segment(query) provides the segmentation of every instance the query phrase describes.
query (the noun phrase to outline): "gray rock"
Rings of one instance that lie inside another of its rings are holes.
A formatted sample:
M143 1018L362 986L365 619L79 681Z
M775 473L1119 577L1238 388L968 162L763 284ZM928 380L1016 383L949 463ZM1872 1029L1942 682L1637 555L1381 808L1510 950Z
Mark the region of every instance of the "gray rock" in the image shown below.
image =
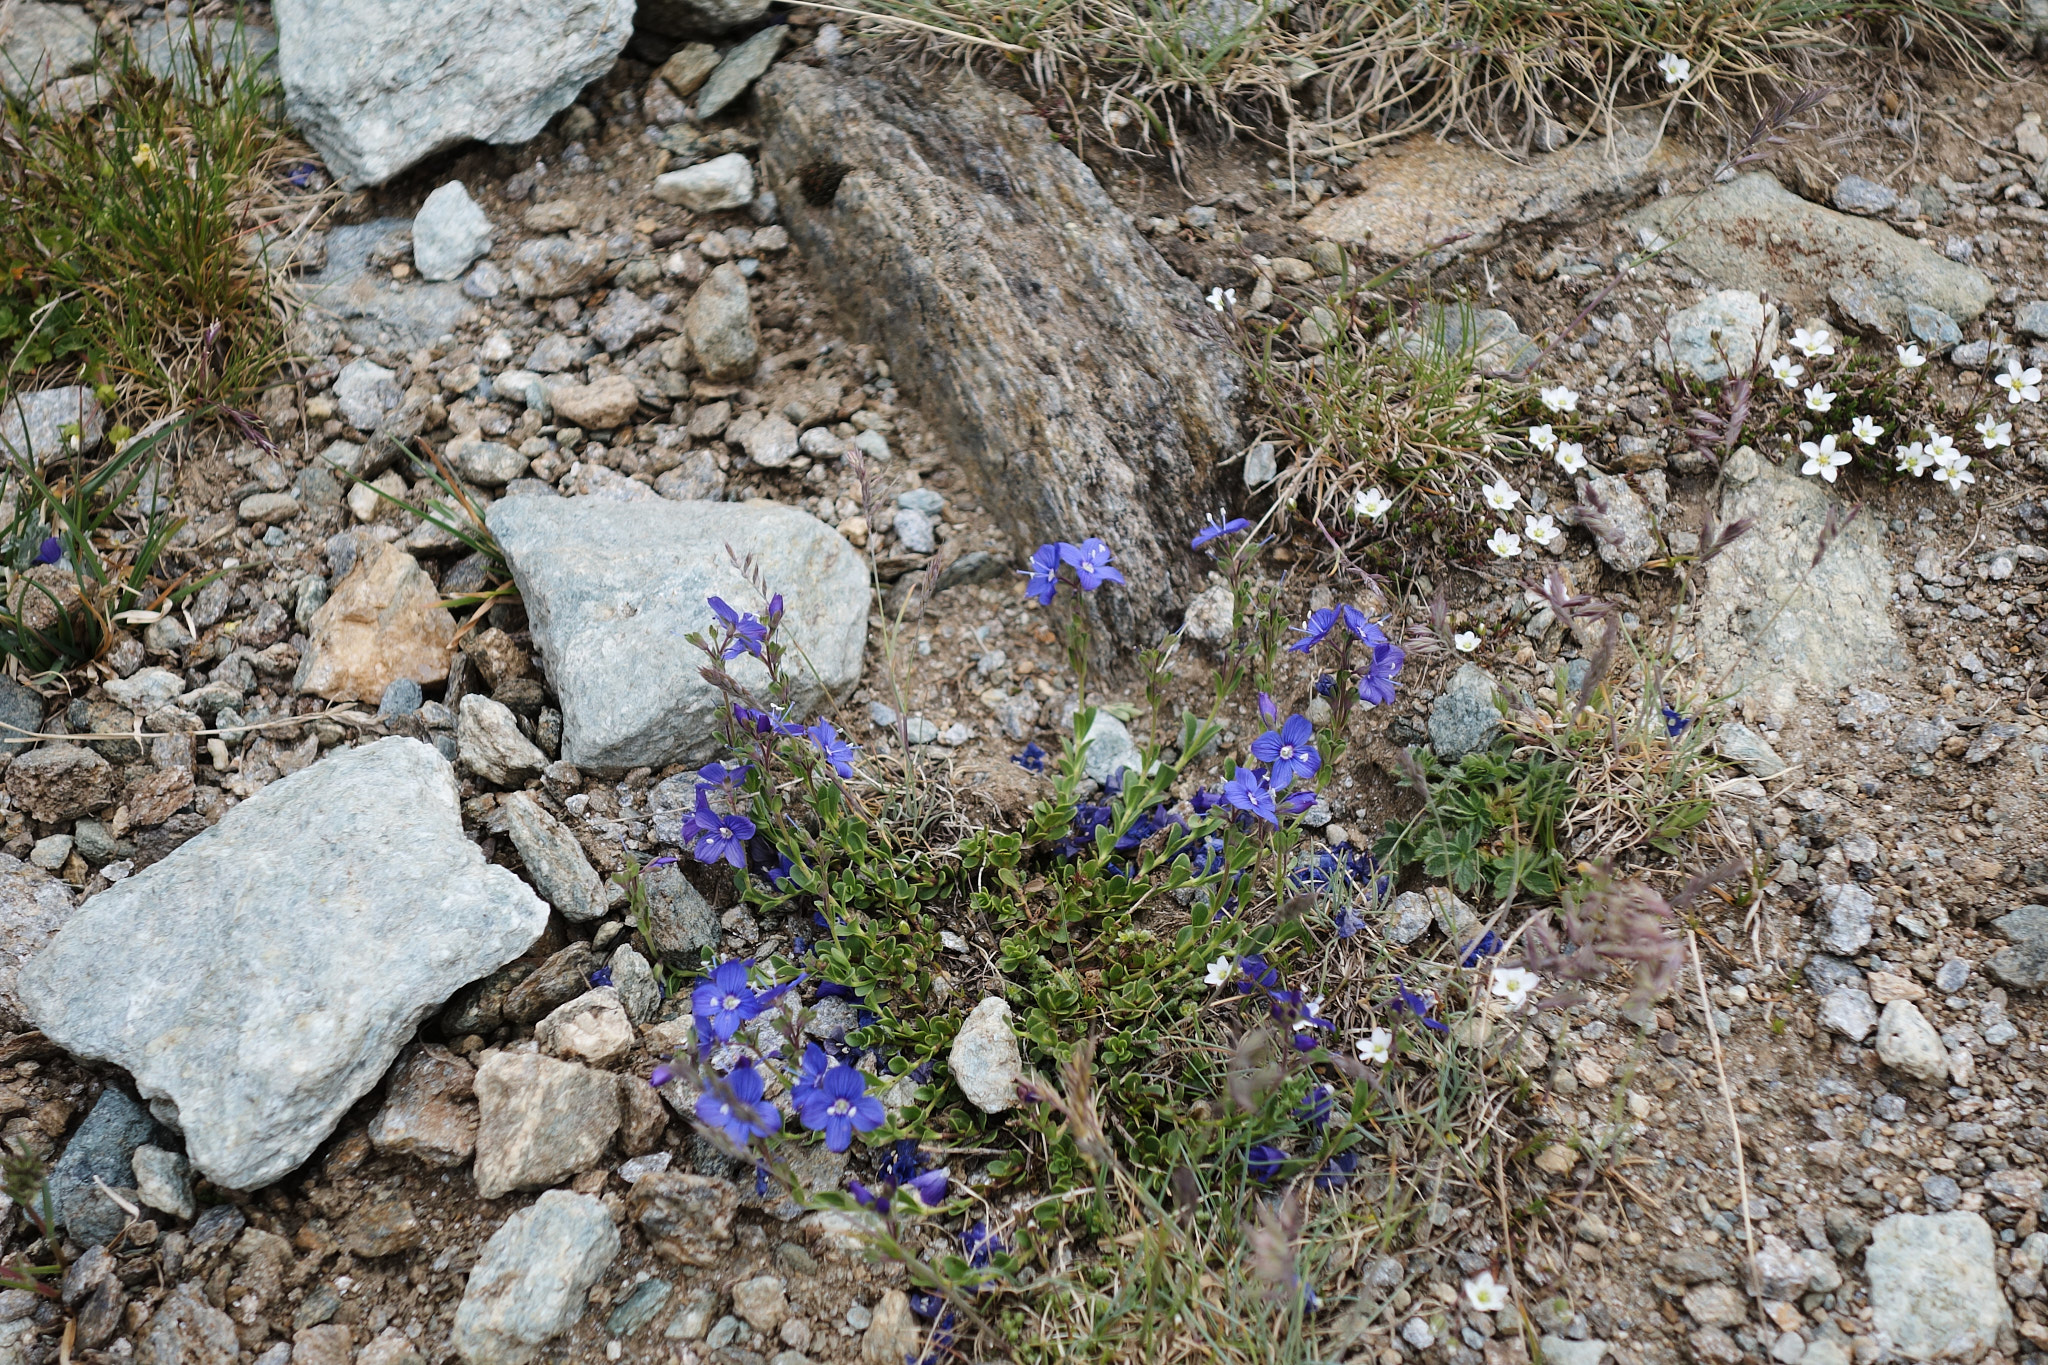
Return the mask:
M1960 991L1967 982L1971 971L1971 965L1968 961L1960 959L1950 959L1937 971L1934 983L1937 991L1944 995L1953 995Z
M353 1104L375 1086L420 1022L458 988L523 953L545 928L547 908L509 872L489 866L462 830L454 772L430 745L396 736L328 757L263 789L161 861L96 895L21 973L17 991L31 1020L66 1051L124 1066L160 1112L175 1111L193 1165L217 1184L240 1190L269 1184L303 1162ZM125 970L109 977L104 964L115 959ZM286 903L309 913L280 915Z
M183 1155L145 1144L134 1151L131 1162L135 1188L141 1203L184 1220L192 1220L197 1211L189 1164Z
M381 698L377 713L379 721L399 718L418 713L424 704L424 694L420 684L409 678L399 678L388 684Z
M638 13L638 23L649 31L671 38L720 35L752 24L768 11L770 0L642 0ZM689 91L678 90L686 98Z
M1953 348L1949 354L1950 361L1960 369L1970 369L1981 370L1988 364L1990 355L1990 342L1984 338L1965 342Z
M36 841L31 850L29 860L31 864L46 871L55 872L61 870L73 851L75 840L71 834L51 835Z
M467 1163L474 1154L478 1121L473 1066L443 1047L427 1044L410 1049L391 1074L384 1105L368 1127L367 1136L381 1154L409 1156L431 1167L452 1167Z
M898 507L916 510L928 516L937 517L947 504L944 495L931 488L914 488L898 493L895 500Z
M1940 1173L1921 1177L1922 1191L1928 1205L1937 1212L1945 1213L1954 1210L1961 1201L1963 1194L1960 1184L1952 1177Z
M714 623L707 597L718 596L744 611L762 608L751 585L732 567L726 547L754 557L758 573L786 602L783 633L793 647L787 660L798 670L797 708L806 713L829 694L843 694L859 677L870 593L863 560L839 535L809 515L784 507L650 499L626 504L538 498L500 500L486 514L491 530L504 548L529 616L534 641L564 712L563 758L585 770L603 772L705 758L720 742L723 700L697 672L702 656L682 637ZM765 669L749 655L729 661L726 668L748 688L765 686Z
M523 476L528 470L528 459L512 447L493 441L471 441L458 446L448 455L459 477L471 483L486 488L497 488Z
M302 278L301 289L307 308L303 323L312 341L329 350L340 337L377 350L400 353L437 343L441 337L455 332L474 316L475 308L457 284L416 280L396 281L370 265L370 259L387 241L410 226L405 219L381 219L368 223L339 226L328 231L325 267ZM370 478L382 468L351 470Z
M1600 1365L1606 1359L1609 1347L1606 1341L1595 1338L1577 1340L1546 1333L1540 1339L1541 1359L1548 1365Z
M794 425L778 413L748 421L745 417L736 421L728 428L726 438L729 442L737 439L747 453L752 464L760 468L781 468L787 466L800 450L798 434Z
M535 346L527 358L526 369L534 374L550 375L581 368L597 353L596 343L588 339L555 333L543 337ZM505 372L494 381L494 390L525 402L528 387L521 372Z
M103 411L91 387L80 385L21 392L0 406L0 450L39 466L59 456L93 452L103 438ZM24 3L23 9L54 8Z
M1184 632L1192 638L1212 646L1226 644L1233 634L1235 615L1235 597L1228 584L1212 584L1188 603L1183 624Z
M632 1047L635 1032L619 994L612 986L598 986L557 1007L535 1025L535 1041L545 1055L607 1068L621 1060Z
M2024 334L2039 338L2048 338L2048 300L2035 299L2022 302L2015 308L2015 329Z
M759 331L746 285L746 277L730 261L713 269L693 296L685 317L684 329L692 349L708 379L719 381L742 379L752 374L759 363Z
M1022 1062L1008 1003L997 996L984 998L964 1019L948 1052L948 1066L963 1094L983 1112L993 1114L1005 1112L1017 1104L1016 1084L1022 1076Z
M468 1365L524 1365L537 1357L543 1344L569 1330L583 1315L589 1292L620 1252L620 1236L604 1203L594 1197L549 1189L531 1206L513 1214L490 1238L469 1278L453 1324L452 1344Z
M1889 1338L1892 1349L1912 1360L1943 1358L1973 1359L2013 1338L2011 1313L1999 1288L1992 1229L1977 1213L1959 1212L1933 1215L1896 1214L1877 1223L1864 1259L1875 1326Z
M1142 760L1139 749L1128 728L1123 722L1106 710L1098 709L1087 733L1087 748L1083 761L1084 772L1095 781L1106 784L1112 776L1127 768L1136 769ZM1071 714L1066 719L1071 724Z
M1993 289L1980 270L1947 260L1933 249L1878 222L1846 215L1799 198L1766 172L1750 172L1697 195L1658 200L1628 216L1627 223L1673 240L1667 255L1724 288L1754 290L1795 311L1817 310L1837 286L1860 286L1869 291L1892 318L1901 318L1909 302L1937 309L1962 322L1976 318L1990 302Z
M1391 907L1394 922L1388 931L1395 942L1404 946L1413 943L1427 931L1435 921L1431 900L1421 892L1401 892L1394 898Z
M528 141L590 82L610 70L631 33L635 9L630 0L511 1L482 8L456 0L283 0L275 6L286 114L348 189L380 184L430 156L471 139L502 145Z
M1496 701L1500 691L1489 673L1469 661L1461 665L1433 703L1427 723L1431 746L1438 759L1453 763L1474 752L1486 749L1500 733L1501 713Z
M648 961L631 946L622 946L613 953L610 964L613 986L631 1021L637 1025L644 1025L653 1021L662 1004L662 993Z
M1936 351L1947 351L1963 340L1960 327L1952 317L1942 311L1916 303L1909 303L1905 309L1908 329L1916 339Z
M849 334L876 345L989 501L989 514L1025 544L1101 536L1130 582L1093 596L1106 636L1150 645L1181 620L1186 601L1204 586L1207 561L1186 548L1218 497L1218 464L1242 450L1236 405L1244 370L1222 322L1191 282L1172 271L1070 150L1052 139L1024 101L959 69L876 77L837 67L780 62L754 87L763 130L762 177L787 216L789 234L832 291ZM819 164L852 168L834 194L806 170Z
M766 71L779 54L788 33L787 26L778 24L761 30L728 51L700 90L695 116L700 121L707 120L724 109Z
M89 69L97 43L95 21L79 8L33 0L19 0L8 8L5 25L0 27L0 92L19 99L31 98L55 81Z
M1823 1026L1859 1044L1878 1024L1878 1015L1868 991L1850 988L1840 988L1827 995L1819 1011L1819 1022Z
M1672 315L1663 333L1652 340L1652 361L1661 369L1676 369L1687 376L1711 383L1724 382L1732 371L1747 374L1760 351L1767 362L1776 351L1779 331L1779 311L1753 292L1732 289L1715 292L1701 302Z
M609 257L604 242L599 238L550 236L528 240L515 251L507 266L512 285L522 297L545 300L584 292L594 287L605 272Z
M715 454L707 449L690 451L677 466L657 476L654 487L657 494L667 499L683 501L718 500L724 489L725 475L717 466Z
M719 917L693 885L673 866L643 870L642 881L646 889L653 946L665 962L673 966L697 966L702 949L717 949L721 932Z
M699 212L716 212L743 207L755 197L754 168L743 153L734 152L657 176L651 190L655 198Z
M649 1279L640 1284L612 1310L606 1321L606 1331L614 1337L628 1337L652 1322L666 1305L673 1291L671 1283L660 1279Z
M48 1173L49 1189L58 1220L73 1239L84 1246L108 1242L127 1223L127 1215L99 1189L96 1180L119 1192L134 1189L133 1161L136 1150L152 1140L157 1127L147 1110L111 1083L105 1088Z
M1608 566L1628 574L1639 570L1659 551L1651 509L1624 477L1596 474L1576 478L1580 502L1598 519L1586 522L1587 529L1592 533L1599 556Z
M540 774L549 759L521 733L514 713L502 704L475 692L464 695L459 703L456 741L463 767L494 785L515 787ZM538 504L544 500L521 500Z
M1826 916L1828 928L1821 941L1823 949L1844 957L1851 957L1860 952L1873 938L1872 920L1877 908L1875 898L1858 883L1842 883L1822 887L1816 898L1816 912Z
M916 554L933 554L937 548L932 521L925 513L911 508L898 508L894 514L893 527L904 549Z
M1539 348L1521 332L1515 319L1503 310L1427 304L1420 309L1414 319L1376 337L1377 344L1396 346L1409 355L1434 359L1458 358L1484 370L1516 374L1524 373L1539 355Z
M31 1027L17 993L17 976L23 964L42 951L73 915L73 892L67 883L7 854L0 854L0 1028L12 1033L24 1032Z
M1887 213L1897 206L1900 196L1893 190L1857 175L1847 175L1838 182L1831 197L1834 207L1843 211L1867 216Z
M1831 696L1888 664L1899 654L1899 637L1889 615L1891 576L1879 518L1863 515L1836 536L1817 568L1811 568L1815 547L1833 500L1820 480L1800 478L1795 468L1763 464L1755 482L1723 491L1718 515L1723 526L1751 517L1757 524L1711 563L1699 606L1698 643L1701 657L1713 660L1723 688L1746 686L1772 710L1789 715L1800 690Z
M1948 1058L1939 1036L1910 1001L1894 1000L1887 1004L1880 1018L1876 1047L1880 1061L1929 1084L1937 1084L1946 1078L1949 1069Z
M358 358L343 368L332 383L331 394L343 422L364 432L373 431L382 426L387 415L403 403L403 394L396 382L396 373L366 358Z
M1985 964L1986 972L2002 984L2013 988L2038 990L2048 985L2048 906L2028 905L1994 920L1992 925L2013 943L1993 955Z
M1762 737L1741 722L1729 721L1721 724L1714 733L1713 743L1716 753L1757 777L1768 779L1784 771L1788 765Z
M684 1264L709 1267L720 1265L729 1255L733 1240L732 1225L739 1204L739 1191L731 1182L720 1177L673 1171L648 1172L633 1184L628 1204L629 1212L661 1254Z
M476 259L490 249L495 232L487 215L471 198L460 180L440 185L427 198L413 221L413 249L415 265L423 278L432 282L458 279Z
M1274 443L1261 441L1255 444L1245 453L1242 476L1246 488L1256 490L1270 483L1277 475L1277 455Z
M479 1109L474 1172L479 1195L490 1200L512 1190L552 1185L596 1164L623 1120L618 1082L611 1074L534 1053L494 1052L485 1057L474 1080Z
M144 1330L133 1354L137 1365L231 1365L241 1357L234 1319L207 1303L197 1280L178 1286L158 1306Z
M521 792L506 796L498 806L504 816L506 828L525 865L528 876L544 899L571 922L587 922L603 917L607 908L606 888L574 836L529 793Z
M17 754L36 743L34 739L22 738L5 739L12 735L32 734L41 730L45 704L40 694L11 678L0 677L0 741L0 754Z
M607 352L617 354L654 335L665 322L665 313L629 289L619 288L613 290L590 320L589 335Z

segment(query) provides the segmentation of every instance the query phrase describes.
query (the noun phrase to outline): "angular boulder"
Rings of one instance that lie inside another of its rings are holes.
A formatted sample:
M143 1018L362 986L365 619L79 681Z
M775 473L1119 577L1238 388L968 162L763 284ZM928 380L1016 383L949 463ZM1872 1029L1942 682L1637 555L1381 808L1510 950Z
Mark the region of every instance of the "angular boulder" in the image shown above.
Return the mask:
M769 589L784 597L785 667L797 671L797 709L806 712L850 688L860 675L870 592L864 561L835 531L810 515L788 507L657 499L629 503L573 498L508 498L492 505L486 519L507 557L528 614L533 640L564 713L562 758L584 770L606 772L702 759L720 743L723 699L697 672L706 659L684 636L715 625L708 598L718 596L738 610L759 613L767 605L726 554L750 555ZM765 687L765 667L745 654L724 665L747 688Z
M510 872L489 865L463 832L453 769L430 745L395 737L330 756L267 787L161 861L93 897L20 974L17 990L27 1017L68 1052L125 1067L157 1114L180 1124L193 1165L216 1183L233 1189L258 1189L297 1167L380 1079L421 1021L461 987L522 954L545 929L548 908Z
M784 61L754 86L764 134L760 166L796 240L863 340L879 344L895 375L916 389L999 523L1017 528L1014 544L1099 537L1109 543L1129 581L1092 599L1109 636L1150 646L1207 583L1188 541L1214 505L1216 465L1242 450L1236 406L1245 382L1237 349L1195 285L1172 271L1109 198L1087 168L1016 98L965 72L879 76Z
M380 184L437 152L471 139L503 145L527 142L588 83L610 70L633 30L633 0L514 0L483 6L460 0L280 0L274 8L287 116L321 154L336 178L349 188Z
M522 1365L538 1356L542 1344L572 1327L585 1312L589 1291L617 1256L621 1239L606 1205L597 1198L551 1189L530 1207L514 1213L490 1238L470 1275L454 1320L451 1343L468 1365Z
M373 543L310 619L310 638L294 687L336 701L379 702L391 683L403 678L426 685L446 680L456 627L433 582L412 556L388 543Z

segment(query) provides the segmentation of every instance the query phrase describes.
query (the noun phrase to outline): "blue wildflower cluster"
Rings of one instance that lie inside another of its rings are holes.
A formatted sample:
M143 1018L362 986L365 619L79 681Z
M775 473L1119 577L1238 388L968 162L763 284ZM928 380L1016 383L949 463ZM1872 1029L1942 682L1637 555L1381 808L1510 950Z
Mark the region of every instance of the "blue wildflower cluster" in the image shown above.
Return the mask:
M1114 554L1100 538L1088 538L1078 545L1065 542L1041 544L1030 558L1027 576L1027 594L1044 606L1053 601L1060 583L1060 570L1063 565L1072 569L1076 584L1081 591L1093 592L1105 582L1126 583L1123 573L1109 564Z
M1305 625L1299 628L1302 638L1287 646L1290 651L1307 654L1321 647L1335 635L1347 656L1353 640L1369 652L1369 657L1362 662L1357 685L1357 695L1360 701L1374 706L1390 704L1394 699L1394 682L1405 662L1405 651L1391 642L1383 630L1355 606L1339 606L1314 611Z

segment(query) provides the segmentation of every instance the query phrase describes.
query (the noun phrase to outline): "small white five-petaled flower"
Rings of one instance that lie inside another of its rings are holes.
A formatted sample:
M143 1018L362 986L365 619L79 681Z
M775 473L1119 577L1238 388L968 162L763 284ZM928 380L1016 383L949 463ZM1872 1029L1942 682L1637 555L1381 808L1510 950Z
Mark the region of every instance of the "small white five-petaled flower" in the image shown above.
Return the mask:
M1482 497L1488 507L1498 512L1506 512L1512 509L1520 499L1520 494L1502 477L1492 484L1481 486Z
M1469 631L1462 631L1455 634L1453 638L1453 645L1461 653L1471 653L1476 651L1480 644L1480 638L1476 633Z
M1549 424L1541 424L1530 427L1528 435L1528 443L1534 450L1549 452L1557 443L1557 439L1553 426Z
M1664 53L1655 65L1668 85L1680 85L1689 78L1691 71L1691 64L1689 60L1675 53Z
M1356 494L1354 506L1357 515L1379 520L1384 518L1386 514L1394 505L1391 499L1384 495L1380 489L1376 486Z
M1768 366L1769 372L1788 389L1795 388L1798 380L1804 375L1804 367L1785 355L1773 356Z
M1563 535L1549 514L1526 516L1523 534L1530 542L1540 548L1547 548Z
M1829 483L1835 482L1837 469L1849 464L1852 458L1848 451L1837 450L1834 435L1830 434L1822 437L1819 442L1802 442L1800 448L1806 459L1801 472L1809 476L1817 474Z
M1497 967L1492 970L1489 985L1491 993L1507 1002L1510 1009L1519 1009L1527 1000L1530 994L1539 983L1539 977L1533 972L1525 968L1511 967Z
M1897 359L1900 367L1907 369L1919 368L1925 364L1927 359L1916 344L1909 343L1896 346Z
M1808 358L1814 358L1833 355L1835 350L1831 336L1827 329L1823 327L1813 329L1795 328L1792 345Z
M1965 455L1958 455L1951 460L1942 464L1934 471L1933 478L1951 488L1953 492L1960 494L1964 486L1975 482L1975 477L1967 471L1972 459Z
M1927 454L1935 465L1946 465L1961 453L1953 440L1945 434L1935 432L1930 429L1928 433Z
M1875 445L1885 429L1873 419L1866 415L1859 415L1852 420L1851 431L1854 437L1866 445Z
M1235 289L1227 289L1220 287L1213 288L1207 297L1207 301L1211 307L1220 313L1235 305Z
M1208 964L1207 972L1204 979L1205 983L1213 987L1222 986L1228 983L1234 973L1234 962L1232 956L1227 953Z
M2011 443L2011 422L1999 423L1992 414L1987 413L1979 419L1975 429L1982 439L1987 451Z
M1587 467L1582 444L1574 442L1561 442L1555 457L1557 465L1568 475L1573 475Z
M1502 527L1496 527L1487 542L1488 548L1501 558L1510 558L1518 556L1521 551L1520 538Z
M1355 1045L1360 1061L1384 1066L1390 1059L1393 1035L1387 1028L1375 1027L1369 1036L1357 1039Z
M1539 396L1540 400L1547 410L1556 413L1577 411L1579 395L1576 391L1566 386L1540 388Z
M2034 367L2023 367L2018 359L2008 359L2006 372L1997 376L1994 382L2000 387L2006 390L2009 403L2036 402L2040 399L2041 370Z
M1494 1279L1491 1270L1483 1270L1477 1275L1464 1281L1463 1287L1465 1295L1472 1308L1479 1312L1494 1313L1507 1307L1509 1300L1508 1288Z
M1824 413L1829 411L1836 397L1834 393L1825 389L1823 385L1817 384L1807 388L1804 392L1805 407L1816 413Z
M1935 462L1920 442L1914 442L1894 452L1898 458L1897 468L1899 472L1905 472L1915 477L1922 477Z

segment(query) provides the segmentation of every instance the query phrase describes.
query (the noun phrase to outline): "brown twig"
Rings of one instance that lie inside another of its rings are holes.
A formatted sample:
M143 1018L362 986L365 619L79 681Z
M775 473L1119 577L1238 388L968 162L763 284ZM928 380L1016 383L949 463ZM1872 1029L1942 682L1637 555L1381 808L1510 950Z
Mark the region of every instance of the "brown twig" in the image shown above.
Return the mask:
M1714 1024L1714 1012L1707 990L1698 950L1696 933L1688 929L1687 941L1700 999L1702 1014L1716 1069L1718 1085L1730 1126L1739 1199L1748 1258L1750 1294L1760 1294L1756 1259L1757 1252L1754 1228L1749 1206L1750 1196L1742 1145L1742 1137L1717 1031Z

